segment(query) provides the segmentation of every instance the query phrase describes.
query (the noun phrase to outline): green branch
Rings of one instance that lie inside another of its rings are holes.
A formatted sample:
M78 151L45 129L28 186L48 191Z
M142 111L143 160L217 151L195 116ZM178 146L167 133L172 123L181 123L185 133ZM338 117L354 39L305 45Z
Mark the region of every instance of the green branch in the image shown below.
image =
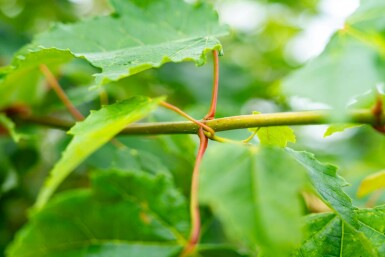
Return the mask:
M288 125L308 125L327 124L352 123L374 125L385 125L385 114L381 118L381 124L378 124L378 118L375 117L370 110L364 110L360 111L353 111L348 114L344 118L331 120L331 111L313 111L291 112L264 114L246 115L228 117L215 119L203 122L216 131L223 131L257 127L277 126ZM129 135L144 135L167 134L197 134L199 126L192 122L186 121L184 122L168 122L140 123L134 124L123 130L120 134ZM31 117L18 117L19 122L31 123L60 129L67 130L74 125L74 123L50 117Z

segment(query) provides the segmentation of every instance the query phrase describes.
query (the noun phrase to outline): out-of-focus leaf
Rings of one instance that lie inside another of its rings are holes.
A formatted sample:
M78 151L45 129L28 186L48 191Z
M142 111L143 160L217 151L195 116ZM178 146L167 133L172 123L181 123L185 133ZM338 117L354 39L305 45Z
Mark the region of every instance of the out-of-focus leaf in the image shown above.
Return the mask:
M33 145L19 144L17 148L9 155L6 157L9 158L10 162L17 172L20 175L28 173L37 164L39 160L39 153L35 145Z
M251 250L255 251L257 246L268 256L287 256L301 238L301 232L299 228L301 212L299 193L304 184L302 167L295 162L284 150L277 148L260 148L235 145L222 145L218 147L210 147L202 165L200 199L201 203L209 205L215 214L221 221L229 238L242 244L249 246Z
M344 112L348 102L358 95L360 95L369 90L374 89L377 83L381 82L381 76L377 68L377 64L378 52L364 43L342 32L337 33L331 40L325 51L318 57L311 61L301 69L289 76L284 82L284 90L289 93L327 104L336 109L334 115L340 115Z
M367 0L362 2L357 11L348 18L344 28L336 33L329 43L324 52L286 80L284 86L288 92L328 104L332 107L337 109L336 115L343 113L347 103L355 97L375 88L378 83L384 82L385 78L382 70L384 66L383 58L385 39L383 32L385 28L385 19L383 15L385 8L384 2L380 0Z
M107 172L98 172L93 177L93 184L91 189L77 190L64 193L55 198L40 211L33 214L29 222L19 233L7 252L9 257L35 257L82 257L89 256L108 257L117 256L121 257L144 256L164 257L175 256L181 249L187 237L189 228L189 215L187 203L182 195L173 186L169 179L161 175L153 176L145 173L111 170Z
M12 166L10 164L3 151L0 151L1 154L0 159L0 200L2 196L2 195L12 189L16 187L18 183L18 176L16 172Z
M220 43L215 37L227 34L226 27L219 25L217 15L209 5L201 3L193 5L177 0L156 0L152 1L124 0L110 0L115 10L114 14L110 16L100 17L68 25L61 24L56 26L48 32L42 34L35 39L32 47L46 48L54 48L64 50L70 50L75 56L84 58L97 67L102 68L102 72L96 75L98 85L117 80L153 67L158 67L167 62L193 61L198 65L205 64L206 52L215 49L221 51L222 47Z
M8 132L11 136L14 141L18 143L22 136L22 135L16 132L15 127L15 125L11 119L10 119L5 115L1 113L0 114L0 127L3 126Z
M217 245L199 245L197 251L196 255L191 256L198 257L247 257L247 255L239 253L237 250L230 247L223 246Z
M346 129L358 127L362 126L362 124L333 124L335 125L330 125L327 129L324 134L324 137L327 137L333 135L334 133L341 132L345 131Z
M318 161L312 153L295 151L289 148L286 148L300 164L302 164L308 172L311 181L316 191L324 202L330 207L337 212L337 215L345 222L356 228L359 226L354 211L356 209L352 204L351 200L347 194L341 189L349 184L341 177L337 173L337 169L335 166L328 164L324 164Z
M354 14L349 17L346 24L355 28L373 35L384 30L385 28L384 22L385 18L383 14L385 11L385 5L384 1L378 0L366 0L362 1L359 7ZM378 40L381 40L381 37L378 37Z
M138 160L140 164L146 166L141 169L153 173L156 168L158 173L164 171L164 165L172 174L176 184L186 195L190 195L191 170L193 170L193 166L196 154L196 145L191 135L174 135L170 136L144 137L120 136L119 140L133 150L138 153L138 157L133 157ZM131 162L128 166L135 163ZM130 156L125 158L130 159ZM158 160L161 160L161 164Z
M67 62L74 57L67 51L61 51L53 49L46 49L48 50L35 52L23 51L19 54L16 55L11 65L6 67L0 68L0 108L12 104L37 104L42 98L46 91L44 83L41 83L41 74L39 70L39 64L43 63L51 67L59 63Z
M141 119L146 116L157 107L159 103L163 98L152 99L138 96L104 107L98 111L94 111L83 121L76 124L68 133L74 136L74 137L63 153L61 158L50 172L50 176L46 181L40 192L35 207L39 208L43 206L59 185L71 172L75 168L85 159L96 150L111 139L129 124Z
M86 164L87 164L94 169L102 170L115 169L123 170L140 171L145 171L151 174L162 174L166 176L170 176L170 172L167 167L165 167L159 158L155 155L145 151L122 146L121 147L117 147L111 144L106 144L86 160Z
M360 185L357 193L358 197L363 197L377 190L385 188L385 170L370 175L363 180Z
M359 232L345 225L338 215L332 214L320 214L310 215L305 219L307 227L307 233L302 244L293 256L320 257L318 256L359 257L378 257L385 256L385 228L384 224L385 216L385 209L383 206L373 209L365 209L357 211L357 215L360 226Z
M28 36L32 33L40 32L41 30L46 28L54 21L59 21L68 22L76 20L76 13L75 9L76 5L69 0L53 1L41 1L19 0L16 2L11 2L7 0L0 0L0 8L3 12L0 12L0 23L9 25L9 27L14 29L15 36Z

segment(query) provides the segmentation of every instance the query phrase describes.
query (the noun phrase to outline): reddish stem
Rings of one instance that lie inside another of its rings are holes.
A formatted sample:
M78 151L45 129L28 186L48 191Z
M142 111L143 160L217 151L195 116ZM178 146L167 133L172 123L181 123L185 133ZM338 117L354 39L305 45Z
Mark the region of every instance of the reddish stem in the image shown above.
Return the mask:
M200 141L199 148L194 167L192 178L191 190L190 197L190 206L191 220L192 226L188 243L185 247L180 257L185 257L194 252L195 248L199 241L201 226L200 212L199 205L198 197L199 187L199 171L200 165L208 144L208 137L204 134L204 129L211 133L212 138L215 131L208 127L211 130L205 129L206 124L202 124L199 129L198 134ZM217 49L212 51L213 56L214 68L214 79L212 93L211 105L208 113L204 118L204 120L210 120L214 118L216 110L218 94L219 80L219 62L218 53Z
M215 131L211 128L203 123L195 119L177 107L173 105L163 101L161 103L160 101L160 105L177 113L189 120L195 123L208 132L212 135L214 135Z
M374 125L373 126L374 129L383 134L385 134L385 126L380 124L382 124L382 121L383 107L383 103L381 95L378 92L376 102L373 108L372 107L372 112L376 119L376 124Z
M190 238L189 241L181 255L183 257L187 256L193 252L199 240L200 232L201 228L200 217L199 203L198 199L199 183L199 171L200 165L208 144L208 138L205 136L203 128L201 127L198 133L200 141L199 149L195 163L192 177L190 203L190 208L192 227L190 234Z
M213 64L214 62L213 69L214 78L213 82L212 93L211 105L209 111L205 117L204 119L206 120L210 120L214 118L215 117L217 102L218 97L219 81L219 58L217 49L212 51L213 57Z
M46 65L43 64L39 66L42 73L43 73L46 78L48 83L50 86L55 92L60 99L74 118L79 121L84 120L84 116L80 113L72 103L63 90L57 80L52 73L48 68Z

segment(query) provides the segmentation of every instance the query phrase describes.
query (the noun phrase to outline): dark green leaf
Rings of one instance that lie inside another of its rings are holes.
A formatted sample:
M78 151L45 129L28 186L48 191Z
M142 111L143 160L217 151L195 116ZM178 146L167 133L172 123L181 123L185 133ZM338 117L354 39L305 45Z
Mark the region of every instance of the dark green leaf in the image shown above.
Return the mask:
M4 127L8 132L11 136L14 141L18 143L21 138L23 136L16 132L15 127L15 125L11 119L10 119L5 115L1 113L0 114L0 127Z
M338 215L332 214L319 214L311 215L306 218L306 222L308 231L303 243L294 256L303 257L301 256L312 257L326 256L351 257L378 257L385 256L385 228L384 224L385 216L385 207L379 207L374 209L365 209L357 211L357 215L360 225L359 232L345 225Z
M37 256L42 257L124 257L145 256L164 257L173 256L180 251L188 235L189 225L188 206L182 195L174 189L169 179L163 176L154 176L138 172L127 172L111 170L107 172L99 172L94 175L92 189L79 190L61 194L55 198L40 211L33 214L29 222L18 235L14 242L8 249L8 257L33 257Z
M324 202L330 207L335 210L342 220L354 227L358 227L358 223L354 213L355 207L353 207L351 200L347 194L341 189L349 184L341 177L337 173L337 169L335 166L328 164L324 164L318 161L313 154L306 152L300 152L287 148L287 151L292 154L295 159L304 166L307 171L308 171L309 177L316 191Z
M111 144L106 144L87 159L86 164L87 164L94 169L102 170L115 169L123 170L140 171L144 171L148 172L152 174L164 174L165 176L169 176L170 172L167 167L163 165L159 157L148 152L143 150L139 150L130 148L125 146L117 147Z
M84 58L97 67L102 68L102 73L96 75L98 85L117 80L153 67L158 67L167 62L193 61L198 65L204 64L206 52L214 49L221 50L222 46L215 36L221 36L227 33L227 29L219 25L217 15L208 4L191 5L179 0L156 0L152 1L120 0L112 0L111 2L115 10L114 14L110 16L100 17L69 25L60 24L55 26L52 30L37 37L34 42L35 46L46 49L53 48L64 50L69 49L75 56Z

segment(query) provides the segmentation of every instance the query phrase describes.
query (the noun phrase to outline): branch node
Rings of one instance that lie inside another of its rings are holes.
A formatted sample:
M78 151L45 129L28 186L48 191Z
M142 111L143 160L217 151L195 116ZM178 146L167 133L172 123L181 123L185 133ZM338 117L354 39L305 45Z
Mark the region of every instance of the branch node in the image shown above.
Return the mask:
M383 125L382 125L383 107L383 101L381 96L380 93L377 93L377 97L376 102L371 111L375 118L375 123L372 127L377 131L383 134L385 134L385 126Z

